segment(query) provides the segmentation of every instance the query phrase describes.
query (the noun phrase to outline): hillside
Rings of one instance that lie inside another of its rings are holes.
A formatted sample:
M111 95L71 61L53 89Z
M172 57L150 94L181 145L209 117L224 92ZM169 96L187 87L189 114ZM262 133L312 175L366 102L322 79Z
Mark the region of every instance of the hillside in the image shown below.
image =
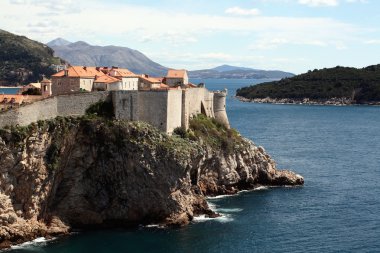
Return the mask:
M286 78L279 81L263 83L258 85L242 88L238 90L236 95L248 99L260 99L268 97L272 99L292 99L301 100L307 98L314 100L326 100L334 98L343 99L347 99L354 103L362 104L365 103L380 102L380 65L375 65L360 69L345 67L338 67L327 69L316 70L290 78Z
M55 50L55 55L68 61L72 65L99 66L116 66L124 68L127 68L133 72L140 74L144 73L155 76L164 76L167 72L167 68L151 60L146 56L140 52L126 47L110 46L94 46L82 41L71 43L63 39L59 38L46 44Z
M47 46L39 42L31 40L24 36L19 36L0 29L0 80L7 84L13 84L33 82L37 81L42 78L42 74L49 76L54 73L54 70L50 68L50 65L55 64L61 64L62 60L53 56L53 50Z
M223 65L211 69L197 70L189 72L189 78L199 78L206 79L210 78L223 79L279 79L287 77L291 77L295 75L294 74L286 72L276 70L272 71L261 70L249 68L232 66L228 65Z

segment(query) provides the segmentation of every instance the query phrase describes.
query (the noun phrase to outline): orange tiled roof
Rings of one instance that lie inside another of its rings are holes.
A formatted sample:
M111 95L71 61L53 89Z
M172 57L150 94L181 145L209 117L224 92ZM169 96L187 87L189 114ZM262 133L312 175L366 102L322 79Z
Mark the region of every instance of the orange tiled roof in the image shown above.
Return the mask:
M188 72L185 70L179 70L169 69L168 71L167 78L184 78L186 73Z
M119 82L120 80L114 77L106 75L101 76L97 77L96 78L94 82L95 83L110 83Z
M136 74L125 68L113 68L109 70L110 75L116 77L139 77Z
M24 96L22 95L0 95L0 103L3 104L5 103L10 104L12 103L17 104L21 104L23 102L24 98Z
M51 76L54 77L62 77L65 75L65 71L67 71L68 76L71 77L81 77L86 78L84 77L94 78L95 76L99 76L106 75L100 70L102 69L94 67L76 66L72 66L67 69L68 70L63 70Z
M150 77L146 75L140 75L139 78L141 78L151 83L162 83L162 80L159 78L154 77Z

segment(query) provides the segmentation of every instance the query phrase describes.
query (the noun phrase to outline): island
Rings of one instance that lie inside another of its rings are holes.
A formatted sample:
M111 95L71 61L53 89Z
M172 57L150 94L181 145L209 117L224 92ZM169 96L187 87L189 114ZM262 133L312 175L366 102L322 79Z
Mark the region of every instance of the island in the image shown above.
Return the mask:
M265 103L303 104L319 104L342 105L362 104L375 105L380 105L380 65L374 65L361 69L345 67L339 67L310 71L304 74L298 75L294 77L281 79L280 81L268 82L238 89L235 95L242 101Z

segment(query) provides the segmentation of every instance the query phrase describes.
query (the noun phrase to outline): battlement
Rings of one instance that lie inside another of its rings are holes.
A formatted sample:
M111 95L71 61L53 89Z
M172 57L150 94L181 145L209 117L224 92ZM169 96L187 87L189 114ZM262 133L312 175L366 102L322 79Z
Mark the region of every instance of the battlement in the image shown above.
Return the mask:
M45 120L61 116L80 116L85 115L86 110L90 105L102 100L111 100L113 104L115 117L119 119L134 121L143 121L148 123L169 134L173 132L175 128L180 127L188 129L190 118L202 113L209 117L213 117L229 128L229 124L225 108L227 91L216 92L212 92L203 87L183 89L153 90L134 90L112 91L94 92L63 95L56 96L0 113L0 128L10 125L26 125L39 120Z

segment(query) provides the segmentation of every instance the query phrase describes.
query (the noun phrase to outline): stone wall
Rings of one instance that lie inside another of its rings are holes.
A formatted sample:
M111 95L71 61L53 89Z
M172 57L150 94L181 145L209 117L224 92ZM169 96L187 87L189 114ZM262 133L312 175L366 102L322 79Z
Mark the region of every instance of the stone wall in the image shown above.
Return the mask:
M114 110L115 117L118 119L131 120L129 121L138 120L138 102L139 92L137 91L115 91L113 92L112 93L112 99Z
M15 125L27 125L33 122L46 119L53 118L57 116L57 102L56 97L43 100L30 104L16 108L0 113L0 129L6 126Z
M84 93L65 95L58 96L39 101L4 112L0 112L0 129L8 125L19 125L23 126L39 120L44 120L54 118L58 116L77 116L84 115L86 110L90 105L99 101L109 99L109 92L94 92L90 93Z
M167 123L166 130L168 133L172 133L174 129L181 126L182 116L182 90L169 90L168 93L167 117Z
M95 103L101 100L106 100L110 99L109 92L85 92L81 93L66 95L57 96L57 115L62 116L77 116L84 115L86 110L90 105Z
M79 116L84 115L86 110L90 105L102 100L112 99L116 118L133 121L143 121L148 123L167 133L172 133L174 129L181 126L187 129L189 126L189 119L198 114L203 113L210 117L214 117L223 124L229 127L225 106L226 92L213 93L204 88L195 88L184 90L160 90L138 91L122 91L81 93L56 96L14 109L0 113L0 128L9 125L27 125L33 122L54 118L58 116Z

